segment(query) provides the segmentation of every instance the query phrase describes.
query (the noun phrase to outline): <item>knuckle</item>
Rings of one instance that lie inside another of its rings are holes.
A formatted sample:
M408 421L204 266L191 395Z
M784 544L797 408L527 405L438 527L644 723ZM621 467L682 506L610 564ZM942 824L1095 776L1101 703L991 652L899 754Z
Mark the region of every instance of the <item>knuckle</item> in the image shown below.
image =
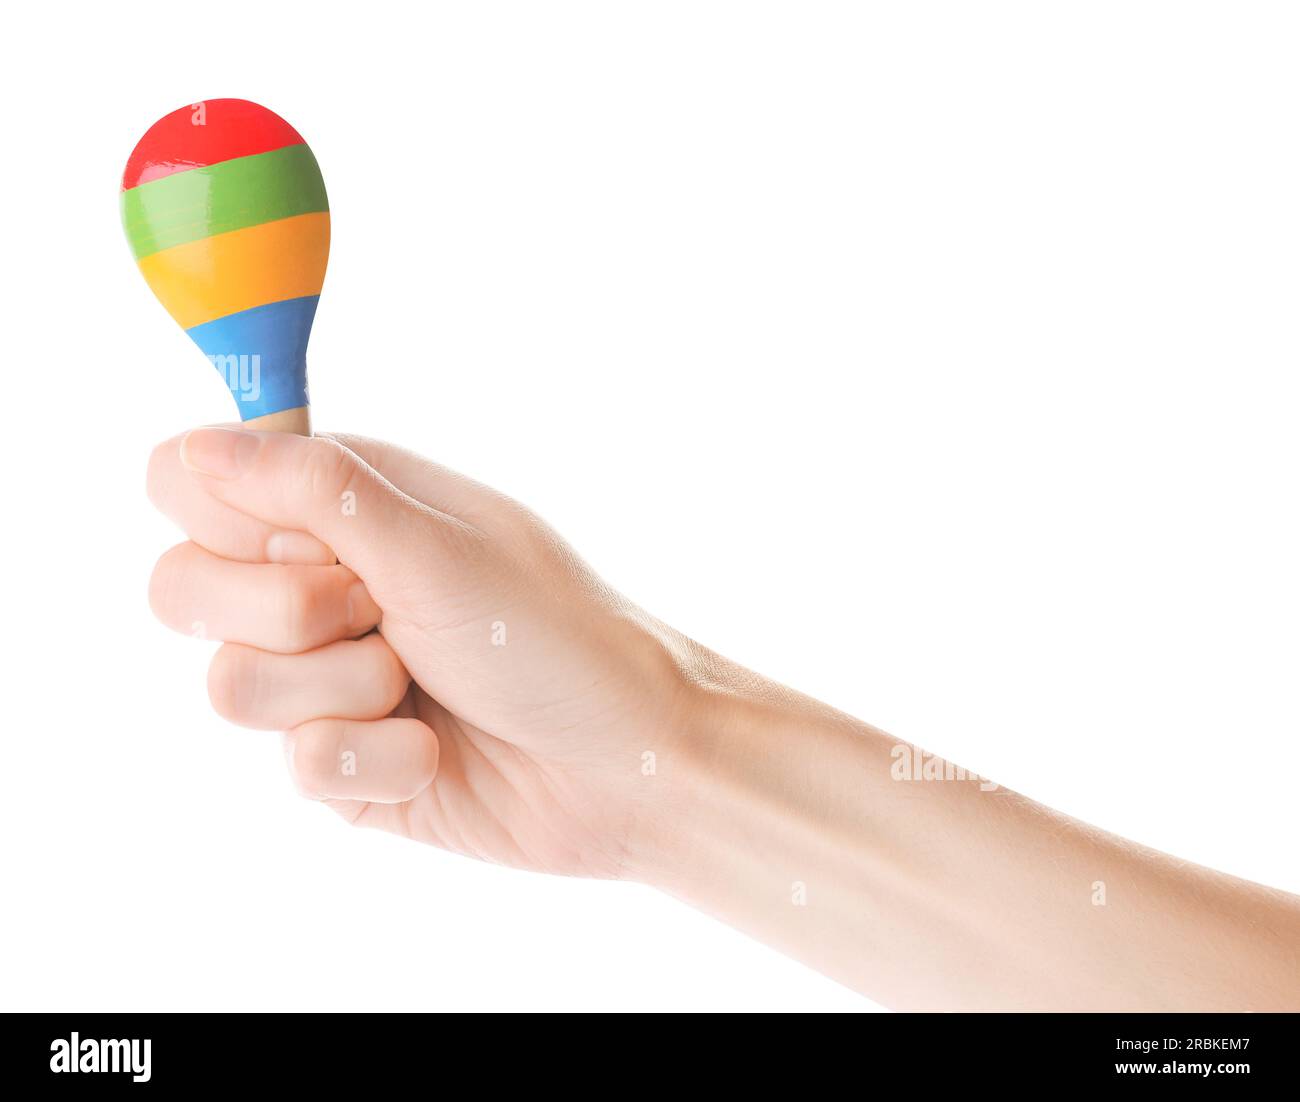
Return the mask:
M331 504L341 497L351 487L357 468L354 458L345 448L328 438L312 437L304 451L303 485L307 488L311 500Z
M316 641L319 631L319 622L323 604L322 589L310 576L300 572L306 568L281 567L283 576L275 591L278 605L277 614L285 647L293 652L310 648Z
M170 549L159 558L151 575L148 594L150 607L156 617L165 624L173 626L177 619L186 570L185 561L188 555L188 544L181 544Z
M407 798L412 798L429 785L436 775L440 756L440 747L436 734L428 725L419 720L414 719L407 721L410 728L408 735L413 752L412 762L405 778L408 786Z
M327 794L336 786L336 778L340 772L343 725L338 721L324 720L302 726L294 732L293 740L292 769L296 782L305 795L316 797Z
M248 718L250 700L253 694L258 664L256 652L240 645L225 644L216 652L209 667L207 687L210 701L215 711L230 722L240 723Z
M279 608L278 613L286 646L293 648L301 644L304 637L308 614L308 604L301 586L289 574L277 589Z
M407 670L395 653L380 636L375 634L376 644L371 644L380 648L380 670L377 682L382 689L386 712L395 708L405 695L411 679Z

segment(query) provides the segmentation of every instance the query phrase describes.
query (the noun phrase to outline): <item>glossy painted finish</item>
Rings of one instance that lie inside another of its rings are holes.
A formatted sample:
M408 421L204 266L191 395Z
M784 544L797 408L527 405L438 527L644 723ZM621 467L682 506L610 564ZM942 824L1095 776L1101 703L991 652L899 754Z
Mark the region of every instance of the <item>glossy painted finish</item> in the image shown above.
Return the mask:
M244 420L308 405L305 353L319 296L308 296L256 307L190 328L189 334L224 376L237 400ZM258 348L260 369L254 378L244 349Z
M149 255L137 262L142 274L169 313L185 329L239 311L282 300L320 294L326 269L329 243L329 213L313 213L272 221L178 245Z
M225 376L244 420L307 405L305 353L328 258L330 227L327 197L315 158L294 129L273 113L249 101L224 99L186 107L164 117L146 133L127 162L121 201L123 224L140 270L163 305Z
M137 259L164 249L206 237L298 215L329 210L321 174L309 147L300 144L178 173L122 192L122 215L128 238Z
M294 128L273 112L250 101L235 99L213 99L180 108L157 121L137 144L128 161L122 181L123 191L172 174L241 157L263 153L289 145L303 144L303 139Z

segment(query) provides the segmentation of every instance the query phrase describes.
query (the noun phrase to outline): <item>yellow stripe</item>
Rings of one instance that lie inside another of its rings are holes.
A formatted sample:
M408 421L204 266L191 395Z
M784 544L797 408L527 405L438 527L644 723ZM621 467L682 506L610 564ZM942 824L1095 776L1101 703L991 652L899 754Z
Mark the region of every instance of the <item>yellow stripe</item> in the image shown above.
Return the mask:
M185 329L257 306L321 293L328 256L330 229L328 212L315 212L265 223L174 246L137 261L146 281L174 319Z

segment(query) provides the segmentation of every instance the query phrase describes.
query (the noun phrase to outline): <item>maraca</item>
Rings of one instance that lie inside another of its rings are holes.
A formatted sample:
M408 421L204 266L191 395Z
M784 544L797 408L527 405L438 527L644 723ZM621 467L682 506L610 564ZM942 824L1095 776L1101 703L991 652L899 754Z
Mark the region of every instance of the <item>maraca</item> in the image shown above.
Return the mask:
M218 98L190 105L164 116L148 130L130 155L122 182L121 205L124 227L140 270L158 299L224 376L244 420L250 427L310 434L305 354L328 259L330 228L327 197L317 162L298 132L276 114L250 101Z

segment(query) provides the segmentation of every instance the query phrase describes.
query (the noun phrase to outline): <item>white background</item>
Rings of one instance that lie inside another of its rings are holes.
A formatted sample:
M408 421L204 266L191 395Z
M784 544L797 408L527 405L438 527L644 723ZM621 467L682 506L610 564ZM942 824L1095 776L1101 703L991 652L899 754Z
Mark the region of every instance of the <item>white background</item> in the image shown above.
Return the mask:
M134 267L117 220L119 173L136 139L159 115L200 98L243 96L269 105L302 131L322 164L333 209L334 249L310 354L316 424L395 439L511 492L549 518L616 587L713 648L1071 814L1186 858L1300 891L1295 841L1300 530L1296 518L1300 231L1296 9L1268 4L370 4L15 7L3 43L4 189L4 740L0 763L0 1005L12 1008L871 1008L865 1000L644 887L552 879L487 867L345 825L292 793L274 736L232 729L209 713L203 681L211 645L170 634L152 620L144 594L154 559L178 537L144 500L144 460L158 439L233 414L221 381L153 299Z

